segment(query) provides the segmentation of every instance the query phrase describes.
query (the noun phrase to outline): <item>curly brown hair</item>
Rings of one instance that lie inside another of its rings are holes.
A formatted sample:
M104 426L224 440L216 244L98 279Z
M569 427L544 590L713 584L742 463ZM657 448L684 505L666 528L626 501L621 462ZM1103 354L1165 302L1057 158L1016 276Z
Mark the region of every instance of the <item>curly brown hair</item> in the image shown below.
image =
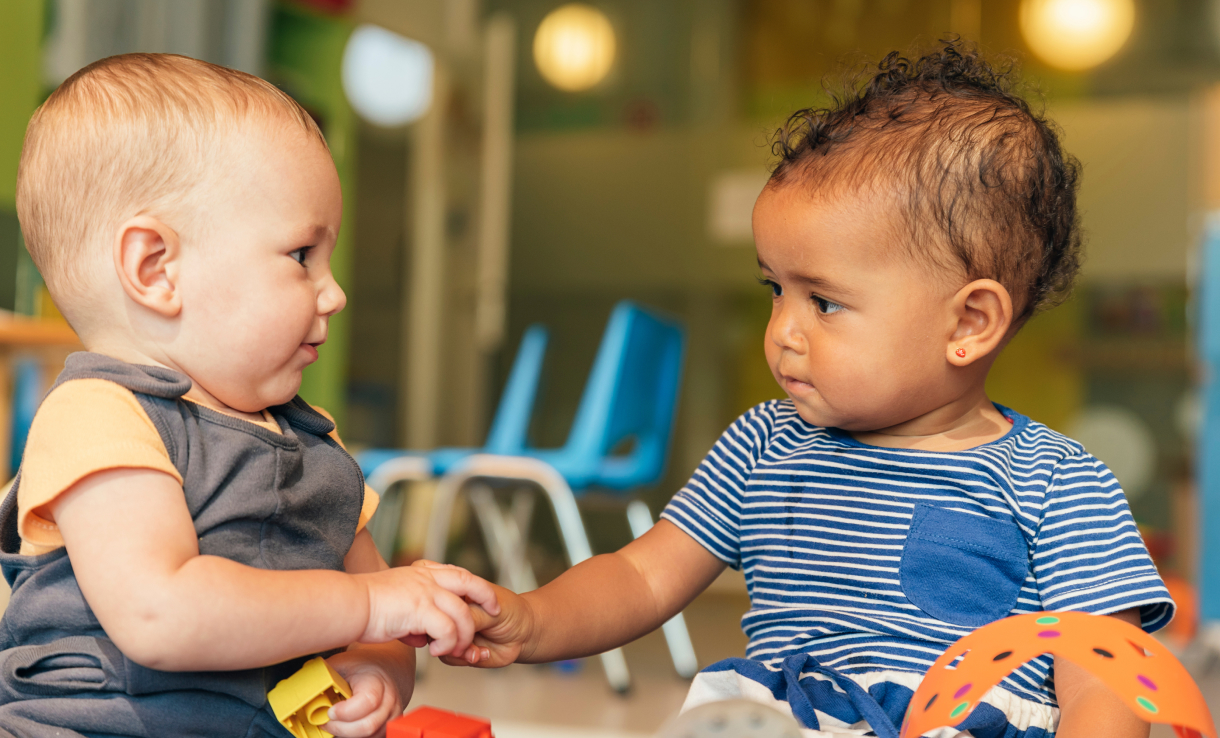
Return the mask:
M968 279L992 278L1004 285L1013 297L1017 323L1066 299L1080 266L1082 238L1076 204L1080 163L1061 148L1057 127L1016 92L1014 64L992 65L975 48L950 38L940 48L913 61L894 51L885 57L866 80L849 82L828 107L804 109L792 114L772 138L772 150L779 159L768 186L779 186L796 181L814 188L832 184L874 188L873 192L895 196L909 233L911 252L940 268L961 268Z

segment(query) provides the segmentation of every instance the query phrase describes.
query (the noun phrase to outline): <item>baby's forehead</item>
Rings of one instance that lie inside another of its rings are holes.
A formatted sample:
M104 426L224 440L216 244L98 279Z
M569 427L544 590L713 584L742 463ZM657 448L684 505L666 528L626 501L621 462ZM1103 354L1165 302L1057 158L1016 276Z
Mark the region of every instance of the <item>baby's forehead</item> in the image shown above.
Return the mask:
M909 271L911 279L925 281L929 279L954 283L962 282L966 276L947 243L934 228L922 227L911 221L920 214L911 212L909 192L901 182L880 171L870 178L861 177L857 169L850 177L825 177L772 181L764 190L755 209L755 229L761 267L779 266L766 263L767 236L776 223L782 232L788 223L787 262L791 263L812 262L829 253L849 255L858 260L879 265L899 264Z

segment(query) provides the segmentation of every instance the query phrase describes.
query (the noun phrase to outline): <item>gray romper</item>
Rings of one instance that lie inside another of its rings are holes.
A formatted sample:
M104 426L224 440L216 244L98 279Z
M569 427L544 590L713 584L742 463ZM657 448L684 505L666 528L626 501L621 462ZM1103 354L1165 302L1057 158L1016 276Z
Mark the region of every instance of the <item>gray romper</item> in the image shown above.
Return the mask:
M288 737L267 706L266 693L279 680L293 673L309 655L265 668L227 672L164 672L145 668L126 658L106 635L81 593L65 548L35 556L20 556L17 528L17 487L16 483L0 508L0 567L14 591L0 624L0 738L35 738L91 736L129 736L175 738L179 736ZM363 502L364 483L358 464L328 435L334 425L299 398L268 410L282 429L282 435L181 399L192 385L188 377L168 369L125 363L102 355L82 352L71 355L55 386L75 379L102 378L131 390L156 427L180 475L202 554L222 556L252 567L275 570L340 569L353 542Z

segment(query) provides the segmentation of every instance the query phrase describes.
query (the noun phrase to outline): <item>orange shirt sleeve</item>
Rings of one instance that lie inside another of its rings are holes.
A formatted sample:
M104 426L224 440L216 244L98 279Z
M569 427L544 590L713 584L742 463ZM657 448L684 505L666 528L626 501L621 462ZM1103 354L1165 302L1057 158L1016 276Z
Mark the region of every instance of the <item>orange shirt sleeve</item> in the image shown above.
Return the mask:
M357 527L357 532L363 529L376 511L379 504L379 494L366 484L364 490L363 504ZM334 424L334 419L326 410L318 406L310 406ZM346 450L346 448L338 434L337 427L330 432L330 437Z
M63 383L46 397L33 420L23 457L18 495L18 528L22 541L21 553L26 554L44 553L63 546L63 540L55 523L46 517L45 507L82 479L94 473L121 468L153 469L171 475L181 484L183 480L171 460L160 435L133 393L117 384L103 379L81 379Z

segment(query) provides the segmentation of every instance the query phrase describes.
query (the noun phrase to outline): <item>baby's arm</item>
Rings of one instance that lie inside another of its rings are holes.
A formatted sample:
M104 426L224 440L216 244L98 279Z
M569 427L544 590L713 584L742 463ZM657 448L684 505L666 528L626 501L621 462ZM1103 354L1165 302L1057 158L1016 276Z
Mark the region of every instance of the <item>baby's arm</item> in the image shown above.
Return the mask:
M597 556L580 563L544 587L520 596L497 587L501 616L481 622L476 644L489 650L490 656L476 665L487 667L503 666L514 661L531 663L552 661L597 654L629 642L657 628L682 609L711 583L726 565L673 524L663 519L651 530L616 553ZM468 665L468 661L446 657L446 663Z
M194 526L178 481L163 472L138 469L121 469L96 473L78 482L41 513L58 524L83 594L108 635L131 660L161 670L231 670L257 667L358 642L379 643L424 633L432 638L432 654L463 653L473 635L473 621L464 597L498 611L491 585L459 569L402 568L359 574L320 570L272 571L249 567L221 557L200 555Z
M1099 679L1080 667L1057 656L1054 661L1055 688L1060 710L1060 722L1055 738L1091 738L1095 736L1110 738L1148 738L1150 731L1149 724L1140 719ZM1115 613L1111 616L1140 627L1140 619L1138 607Z

